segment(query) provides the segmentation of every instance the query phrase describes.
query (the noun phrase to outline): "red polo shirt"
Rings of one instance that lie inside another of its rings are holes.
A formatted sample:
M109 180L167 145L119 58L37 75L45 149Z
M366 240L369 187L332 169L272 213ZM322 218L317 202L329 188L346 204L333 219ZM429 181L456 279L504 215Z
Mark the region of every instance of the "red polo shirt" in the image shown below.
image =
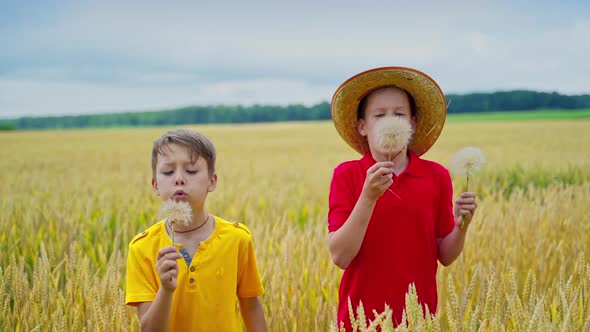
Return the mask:
M431 313L436 312L437 302L436 273L437 269L437 238L443 238L453 230L455 224L453 212L452 193L452 183L448 172L441 164L421 159L410 151L408 168L398 176L394 176L394 181L390 188L395 194L387 190L377 201L359 252L343 273L339 291L338 324L343 321L348 332L350 325L348 310L349 297L355 310L361 300L368 319L374 319L373 310L383 313L386 302L393 311L393 318L396 325L401 321L405 300L405 295L411 282L415 284L420 302L428 306ZM328 223L330 232L338 230L346 221L353 209L362 191L367 171L375 162L369 152L360 160L350 161L340 164L334 171L330 190Z

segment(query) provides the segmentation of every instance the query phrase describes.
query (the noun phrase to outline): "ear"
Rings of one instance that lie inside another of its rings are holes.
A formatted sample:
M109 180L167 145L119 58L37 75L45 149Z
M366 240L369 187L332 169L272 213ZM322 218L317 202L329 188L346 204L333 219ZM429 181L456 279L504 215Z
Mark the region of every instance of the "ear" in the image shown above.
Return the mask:
M359 119L357 125L357 129L361 136L367 136L366 125L366 123L364 119Z
M208 192L213 192L216 188L218 178L217 173L214 173L210 176L209 181L210 181L207 190L208 188Z
M159 190L157 180L154 178L152 178L152 186L153 190L156 195L159 195Z

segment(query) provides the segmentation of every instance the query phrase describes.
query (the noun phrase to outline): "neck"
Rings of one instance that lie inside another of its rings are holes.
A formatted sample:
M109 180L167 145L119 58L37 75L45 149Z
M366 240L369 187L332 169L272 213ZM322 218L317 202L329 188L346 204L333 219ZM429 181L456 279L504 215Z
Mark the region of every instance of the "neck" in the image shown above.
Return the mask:
M175 231L178 232L184 232L189 231L195 229L195 228L203 225L207 220L209 216L204 209L200 211L193 211L192 220L190 224L186 225L176 225L175 227Z
M407 152L407 148L405 148L392 160L394 163L394 173L397 175L401 174L408 166L409 164L409 157Z
M401 174L407 167L409 163L409 157L407 147L402 150L393 152L391 161L394 163L394 173L397 175ZM383 155L376 151L371 151L371 154L374 160L378 162L381 161L388 161L389 156L387 154Z

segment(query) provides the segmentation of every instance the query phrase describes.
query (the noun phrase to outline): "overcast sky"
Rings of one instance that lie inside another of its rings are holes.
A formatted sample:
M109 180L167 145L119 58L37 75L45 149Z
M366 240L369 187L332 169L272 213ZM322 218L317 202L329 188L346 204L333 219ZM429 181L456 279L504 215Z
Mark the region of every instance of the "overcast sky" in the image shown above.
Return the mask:
M300 103L308 105L329 100L340 83L358 72L375 67L392 65L413 67L425 72L435 79L446 93L489 92L498 90L529 89L570 94L590 93L590 6L582 1L349 1L300 0L296 1L207 1L82 1L26 1L0 0L0 119L29 115L51 115L148 110L193 105L226 104L279 104Z

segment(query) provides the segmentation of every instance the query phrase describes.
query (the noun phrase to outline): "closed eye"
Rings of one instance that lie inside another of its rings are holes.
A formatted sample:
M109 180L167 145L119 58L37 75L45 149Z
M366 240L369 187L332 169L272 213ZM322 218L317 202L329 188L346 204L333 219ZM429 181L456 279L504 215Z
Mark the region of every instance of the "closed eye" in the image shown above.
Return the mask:
M168 176L173 174L173 171L164 171L161 173Z
M187 170L186 172L190 174L195 174L199 171L193 170Z

